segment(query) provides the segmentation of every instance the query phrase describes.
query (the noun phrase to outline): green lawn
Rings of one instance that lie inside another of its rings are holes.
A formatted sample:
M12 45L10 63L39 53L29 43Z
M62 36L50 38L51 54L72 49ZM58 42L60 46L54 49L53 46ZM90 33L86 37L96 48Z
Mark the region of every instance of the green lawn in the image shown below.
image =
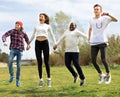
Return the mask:
M112 76L112 80L111 84L107 85L104 83L100 85L96 84L98 83L98 75L95 69L91 66L82 66L82 68L86 77L86 81L84 86L79 86L79 81L81 80L78 80L78 82L74 84L73 82L73 78L66 68L67 67L51 67L51 71L52 87L50 88L48 88L46 82L47 80L46 75L45 68L43 69L44 87L40 88L39 85L39 80L37 68L36 66L22 66L21 75L21 87L16 87L15 79L13 83L9 83L8 80L9 79L8 70L7 68L0 68L0 97L120 97L120 68L112 69L111 70ZM16 68L14 68L14 71L16 71ZM102 66L103 70L105 69Z

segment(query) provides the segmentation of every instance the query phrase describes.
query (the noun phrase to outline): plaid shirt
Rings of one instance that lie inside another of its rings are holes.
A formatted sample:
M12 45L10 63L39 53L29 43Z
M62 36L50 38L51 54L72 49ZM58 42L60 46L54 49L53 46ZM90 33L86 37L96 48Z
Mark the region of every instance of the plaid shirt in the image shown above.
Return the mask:
M19 31L14 29L11 30L10 30L3 35L2 37L2 41L5 42L7 37L10 36L11 44L10 42L10 47L8 48L13 49L15 49L13 48L18 49L22 51L24 50L24 38L27 44L29 43L29 39L26 33L22 31Z

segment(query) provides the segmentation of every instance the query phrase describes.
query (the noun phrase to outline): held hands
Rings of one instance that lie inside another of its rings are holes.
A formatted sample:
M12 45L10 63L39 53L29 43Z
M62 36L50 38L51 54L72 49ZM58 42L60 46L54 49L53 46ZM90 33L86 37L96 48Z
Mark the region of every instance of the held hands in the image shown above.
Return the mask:
M54 51L53 52L57 54L59 54L60 53L58 49L57 50L57 46L56 43L53 47Z
M53 47L53 48L55 51L57 47L56 43Z
M26 50L29 50L30 49L30 45L27 45Z

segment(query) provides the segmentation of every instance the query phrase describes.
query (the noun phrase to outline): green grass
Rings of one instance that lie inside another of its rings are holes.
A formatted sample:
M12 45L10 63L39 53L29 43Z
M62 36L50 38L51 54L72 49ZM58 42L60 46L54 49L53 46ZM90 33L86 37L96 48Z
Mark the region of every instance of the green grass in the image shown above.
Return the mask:
M112 76L112 80L111 84L107 85L104 83L100 85L96 84L98 83L98 75L95 69L91 66L86 66L82 67L83 70L86 77L86 82L84 86L79 86L79 83L80 79L75 85L73 82L73 78L66 68L67 67L51 67L51 71L52 87L50 88L48 88L46 82L47 80L45 68L43 68L44 87L40 88L39 85L39 79L38 75L37 66L22 66L21 73L21 87L16 87L15 79L13 83L9 83L8 80L9 79L8 70L7 68L0 68L0 97L120 97L120 68L112 69L111 70ZM16 68L14 68L14 71L16 71ZM104 68L103 69L104 71Z

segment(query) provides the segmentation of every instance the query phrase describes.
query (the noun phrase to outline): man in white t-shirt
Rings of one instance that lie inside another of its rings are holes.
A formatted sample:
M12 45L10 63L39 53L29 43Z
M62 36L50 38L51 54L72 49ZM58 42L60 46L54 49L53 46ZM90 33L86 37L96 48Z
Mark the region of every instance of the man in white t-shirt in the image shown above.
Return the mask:
M100 76L100 80L98 84L101 84L104 80L105 78L106 80L106 82L104 83L109 84L111 81L111 77L110 70L108 64L106 60L106 49L108 42L107 38L105 34L105 29L107 26L111 21L116 22L117 22L117 19L109 14L110 13L102 13L102 9L101 5L97 4L95 4L93 8L94 8L94 12L95 16L90 20L90 26L88 34L88 40L91 46L91 54L92 62L95 68L99 74ZM99 50L100 50L101 55L101 59L106 71L106 75L104 74L103 73L98 64L97 61L96 61Z

